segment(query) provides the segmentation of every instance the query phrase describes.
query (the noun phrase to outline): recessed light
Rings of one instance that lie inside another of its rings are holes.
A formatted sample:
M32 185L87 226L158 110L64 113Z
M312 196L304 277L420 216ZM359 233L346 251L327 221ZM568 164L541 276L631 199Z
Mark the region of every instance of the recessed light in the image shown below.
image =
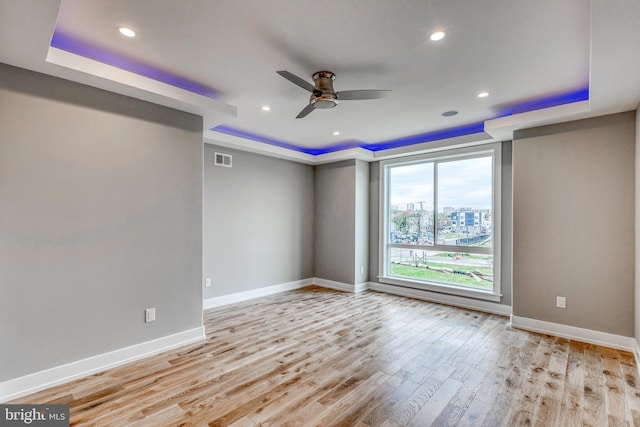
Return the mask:
M264 111L270 111L271 109L271 107L267 105L265 105L260 108Z
M443 114L441 116L448 117L454 116L458 114L458 111L452 110L441 113Z
M122 26L118 27L118 29L120 34L126 37L131 38L135 37L136 35L135 31L130 28Z
M479 98L484 98L489 96L489 92L485 91L482 91L477 94L478 99Z
M338 131L334 131L332 134L335 136L339 136L340 134L340 132Z
M441 30L433 32L430 36L430 40L434 41L438 41L443 39L446 35L446 32L444 31L439 31Z

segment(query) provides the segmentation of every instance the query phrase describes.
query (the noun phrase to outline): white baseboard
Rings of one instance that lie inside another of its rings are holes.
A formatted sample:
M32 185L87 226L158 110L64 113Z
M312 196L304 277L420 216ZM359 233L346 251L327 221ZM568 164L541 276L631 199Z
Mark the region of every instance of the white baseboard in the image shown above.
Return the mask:
M360 283L355 285L354 288L354 293L358 293L363 292L369 289L369 285L368 282L363 282L365 283Z
M541 333L603 346L614 348L631 352L638 358L638 344L634 337L629 337L603 332L572 326L511 315L511 326L517 328L529 331Z
M209 309L226 305L245 301L278 293L302 288L314 284L314 279L311 278L301 280L275 285L252 290L235 293L216 297L208 298L203 301L203 309Z
M511 306L495 303L488 301L471 299L449 294L444 294L418 289L399 286L373 282L368 282L368 289L380 292L386 293L439 303L505 316L511 315Z
M0 383L0 402L5 402L82 377L172 349L199 341L205 338L204 326L196 328L142 343L81 360L5 381Z
M346 292L355 293L362 292L368 289L368 283L363 283L355 285L319 278L310 278L251 290L215 297L204 299L203 306L204 310L246 301L282 292L303 288L307 286L313 285Z
M320 278L313 277L313 282L315 285L331 289L352 293L357 293L362 292L368 289L368 283L366 282L354 285Z

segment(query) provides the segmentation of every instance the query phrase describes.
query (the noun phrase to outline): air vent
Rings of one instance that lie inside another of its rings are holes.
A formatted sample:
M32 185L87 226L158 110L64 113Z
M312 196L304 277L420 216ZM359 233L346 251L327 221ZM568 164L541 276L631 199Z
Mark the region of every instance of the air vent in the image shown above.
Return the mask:
M217 166L229 167L230 169L232 166L232 156L227 154L217 153L218 152L214 153L214 164Z

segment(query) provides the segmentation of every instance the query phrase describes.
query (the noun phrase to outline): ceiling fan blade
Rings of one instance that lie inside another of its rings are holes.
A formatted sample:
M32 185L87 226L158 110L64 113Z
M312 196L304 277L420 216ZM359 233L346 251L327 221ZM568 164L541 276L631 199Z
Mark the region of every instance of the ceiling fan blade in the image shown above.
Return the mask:
M301 78L287 71L283 70L281 71L277 71L277 73L286 79L300 87L312 93L315 89L315 86Z
M315 109L315 105L313 103L309 103L296 117L297 118L303 118L306 116Z
M384 98L389 94L390 90L350 90L348 91L341 91L336 93L337 98L340 100L363 100Z

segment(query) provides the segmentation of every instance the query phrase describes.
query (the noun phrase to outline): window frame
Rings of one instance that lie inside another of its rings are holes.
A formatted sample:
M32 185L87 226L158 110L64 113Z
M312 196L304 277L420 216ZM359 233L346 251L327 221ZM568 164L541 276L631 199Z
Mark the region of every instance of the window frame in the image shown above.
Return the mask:
M502 164L500 143L491 143L471 147L447 149L424 154L399 157L380 161L380 203L379 210L380 216L379 239L379 273L378 280L382 283L432 291L454 295L499 302L502 296L501 291L501 194L501 174ZM437 171L439 162L482 157L492 156L492 248L486 248L467 246L438 245L437 225L438 207ZM389 218L390 214L389 195L389 170L393 167L423 163L434 162L434 196L434 233L433 246L389 243ZM412 249L448 252L461 252L462 247L466 253L493 254L493 290L476 289L466 286L393 276L389 275L389 248Z

